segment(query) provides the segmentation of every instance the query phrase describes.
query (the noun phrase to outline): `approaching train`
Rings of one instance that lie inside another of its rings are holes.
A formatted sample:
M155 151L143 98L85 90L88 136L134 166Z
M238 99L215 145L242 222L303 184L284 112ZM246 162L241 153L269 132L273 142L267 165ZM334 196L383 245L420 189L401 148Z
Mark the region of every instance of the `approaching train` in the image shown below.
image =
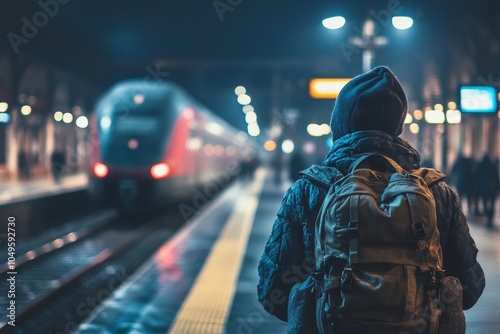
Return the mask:
M94 199L108 202L127 212L135 213L160 207L192 197L198 192L207 200L216 190L221 188L241 171L243 165L253 159L256 152L254 141L248 138L245 133L238 131L204 107L178 86L170 82L161 82L138 80L129 80L115 84L99 100L91 121L92 147L90 170L90 192Z

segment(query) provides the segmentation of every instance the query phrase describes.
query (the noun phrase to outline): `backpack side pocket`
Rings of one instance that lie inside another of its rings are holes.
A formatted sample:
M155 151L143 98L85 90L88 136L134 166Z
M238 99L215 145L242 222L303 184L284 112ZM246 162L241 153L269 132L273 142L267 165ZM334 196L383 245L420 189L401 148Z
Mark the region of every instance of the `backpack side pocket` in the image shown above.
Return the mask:
M293 286L289 297L288 312L287 333L302 334L306 333L309 334L314 334L319 333L316 324L315 312L316 304L316 292L314 279L309 275L306 280Z

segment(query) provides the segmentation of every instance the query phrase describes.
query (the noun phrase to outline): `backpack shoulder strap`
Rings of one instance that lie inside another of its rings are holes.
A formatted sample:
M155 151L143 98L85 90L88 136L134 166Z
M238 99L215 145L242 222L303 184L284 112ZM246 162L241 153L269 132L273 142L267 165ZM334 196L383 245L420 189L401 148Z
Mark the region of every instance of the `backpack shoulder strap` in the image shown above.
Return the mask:
M369 166L379 170L383 163L390 169L394 169L392 171L404 174L406 171L396 162L390 158L386 156L380 154L372 153L374 154L369 154L360 158L352 164L350 168L350 172L368 163L368 167ZM444 179L445 175L441 172L435 169L429 168L420 168L415 170L410 171L411 174L421 177L428 186L433 184Z
M362 156L352 163L349 169L349 173L351 173L355 170L363 167L380 171L387 171L392 170L392 172L396 172L401 174L405 174L405 170L396 162L390 158L384 155L376 153L371 153Z
M446 176L441 172L437 170L430 168L421 168L416 170L412 170L411 173L412 174L416 175L422 178L427 185L429 186L439 181L443 180Z
M333 167L317 165L314 164L308 168L298 173L306 178L310 180L315 184L319 186L328 189L336 181L343 176L342 173Z

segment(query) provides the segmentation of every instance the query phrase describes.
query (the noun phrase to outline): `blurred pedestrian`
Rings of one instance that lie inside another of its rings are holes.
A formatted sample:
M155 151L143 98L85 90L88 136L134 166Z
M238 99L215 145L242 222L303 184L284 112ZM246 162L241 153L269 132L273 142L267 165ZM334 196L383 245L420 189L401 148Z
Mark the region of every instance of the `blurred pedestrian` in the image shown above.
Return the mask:
M495 204L499 189L500 189L500 178L496 164L491 160L488 154L485 154L482 160L477 167L477 176L478 194L481 199L483 207L483 212L487 219L487 225L489 228L493 228L493 221L495 213Z
M293 181L297 180L300 177L299 172L308 167L306 164L305 160L302 156L300 152L296 152L291 156L289 168L290 173L289 178Z
M19 174L19 178L22 180L28 180L30 176L28 158L25 150L21 149L18 153L17 162Z
M452 169L452 178L461 202L463 204L464 199L466 199L467 206L467 210L468 214L474 214L478 213L477 202L477 197L476 192L477 182L475 181L474 160L471 158L466 157L462 154L460 154L457 159Z
M51 155L51 169L54 179L56 182L60 182L63 172L65 168L65 155L63 151L59 150L54 150L52 154Z
M243 179L248 180L252 178L253 174L257 168L259 164L258 158L256 154L252 153L253 154L248 154L243 160L241 164L241 171L240 175L241 175Z
M427 158L425 159L421 162L421 166L424 167L430 168L434 168L434 164L432 160L433 159Z

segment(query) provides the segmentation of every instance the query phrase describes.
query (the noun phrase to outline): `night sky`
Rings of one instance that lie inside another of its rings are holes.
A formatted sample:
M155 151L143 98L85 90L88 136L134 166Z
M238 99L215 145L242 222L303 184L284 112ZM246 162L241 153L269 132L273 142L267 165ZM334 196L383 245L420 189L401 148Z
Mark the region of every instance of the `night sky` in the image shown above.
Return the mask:
M378 34L386 36L391 43L377 50L374 65L389 65L402 81L410 98L418 106L454 97L457 86L462 83L481 84L488 82L500 84L500 3L496 0L460 1L428 1L406 0L376 1L291 1L245 0L123 1L72 0L2 1L0 15L0 47L41 60L76 75L102 91L118 80L150 75L152 71L178 83L199 100L234 124L244 125L240 115L230 111L238 108L233 90L239 84L245 85L263 119L268 119L276 96L276 77L282 88L278 96L281 107L299 108L303 113L321 110L329 114L334 101L314 101L308 97L307 83L313 77L351 77L361 72L361 52L346 54L345 47L350 37L358 34L366 17L375 19ZM386 16L390 13L411 16L416 22L409 31L395 31ZM338 31L327 30L321 24L322 19L335 15L345 15L348 24ZM35 33L25 26L37 21L39 26Z

